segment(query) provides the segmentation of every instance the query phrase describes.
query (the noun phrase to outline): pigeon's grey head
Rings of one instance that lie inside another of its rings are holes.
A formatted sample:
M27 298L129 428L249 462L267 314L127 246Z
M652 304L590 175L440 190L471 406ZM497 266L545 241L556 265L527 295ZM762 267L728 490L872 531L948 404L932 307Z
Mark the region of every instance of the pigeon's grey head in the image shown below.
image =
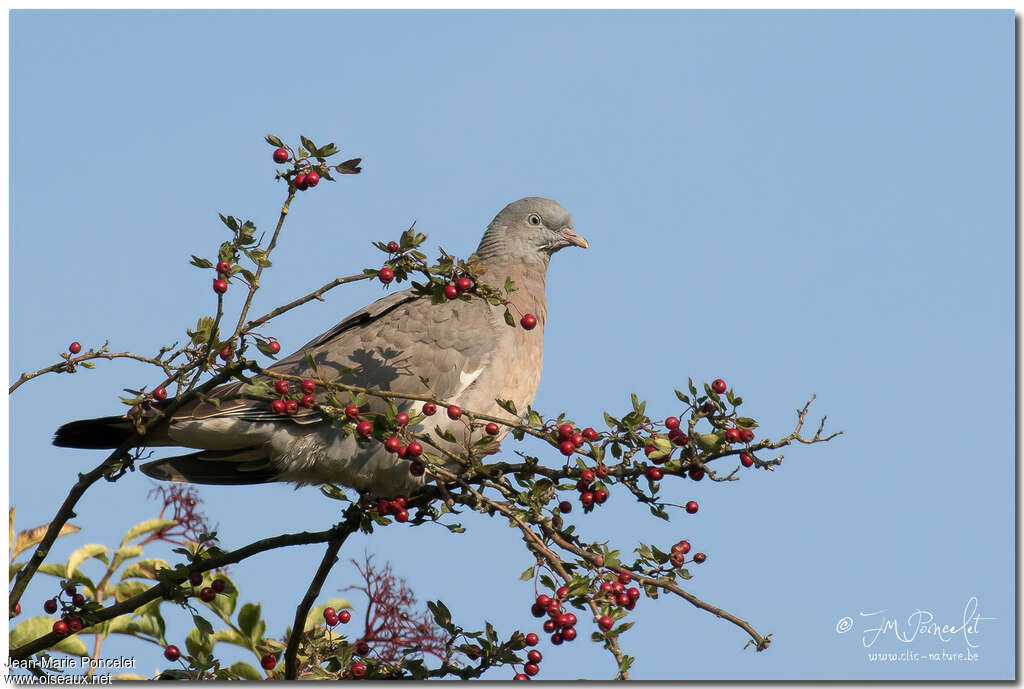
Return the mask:
M587 240L575 233L571 214L554 200L536 197L527 197L507 205L490 223L476 253L483 259L542 257L545 262L554 252L569 246L589 247Z

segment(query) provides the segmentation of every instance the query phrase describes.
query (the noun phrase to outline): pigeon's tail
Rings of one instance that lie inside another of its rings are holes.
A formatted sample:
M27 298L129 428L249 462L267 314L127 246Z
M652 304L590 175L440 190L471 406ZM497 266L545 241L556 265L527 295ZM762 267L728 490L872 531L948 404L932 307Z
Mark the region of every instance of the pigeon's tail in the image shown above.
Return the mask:
M110 416L98 418L73 421L63 425L56 432L53 442L54 446L87 449L112 449L117 447L134 435L135 429L131 421L123 416Z
M241 450L217 451L204 451L149 462L140 466L141 471L149 477L165 481L215 485L247 485L271 482L276 480L281 471L269 463L264 448L249 448Z

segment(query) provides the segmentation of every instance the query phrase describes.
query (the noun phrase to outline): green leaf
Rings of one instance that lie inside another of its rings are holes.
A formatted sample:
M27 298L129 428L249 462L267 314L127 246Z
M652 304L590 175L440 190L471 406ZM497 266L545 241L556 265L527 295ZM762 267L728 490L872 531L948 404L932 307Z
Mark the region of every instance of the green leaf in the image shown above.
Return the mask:
M689 397L680 391L678 390L674 390L675 394L679 400L688 404L689 402Z
M510 327L515 327L515 321L511 313L507 307L504 312L504 319L507 325L512 326Z
M504 285L504 290L506 294L510 294L517 291L515 284L510 277L506 277Z
M48 616L38 616L26 620L9 632L9 648L14 649L24 645L51 632L55 620ZM74 656L89 656L89 652L79 636L69 636L48 649Z
M232 216L226 216L218 212L219 217L226 226L233 231L237 231L239 227L237 220Z
M535 565L531 565L530 567L523 571L520 576L520 580L525 581L532 579L534 575L535 571Z
M212 268L213 264L209 260L192 255L190 263L192 265L202 269Z
M751 418L743 417L738 417L735 421L737 426L744 428L752 429L758 427L757 421Z
M250 603L245 603L242 607L238 615L238 625L242 632L250 637L254 642L259 640L254 633L256 631L261 615L261 608L260 604Z
M272 134L267 134L265 139L269 144L275 147L280 148L284 147L284 143L276 136Z
M163 640L164 630L160 619L153 615L143 615L132 618L129 614L125 614L115 618L108 623L107 633L125 634L133 636L140 635L160 641Z
M243 679L257 681L265 679L262 674L252 666L245 662L239 661L230 666L231 671Z
M313 141L306 137L300 135L300 140L302 143L302 145L311 155L315 155L318 150Z
M124 561L138 557L143 554L143 548L137 545L129 545L118 549L115 553L113 561L110 567L112 571L118 569Z
M121 542L120 546L123 547L130 542L141 536L177 525L179 523L175 520L163 519L151 519L139 523L132 527L125 535Z
M73 574L84 561L93 557L100 560L106 565L108 561L106 554L110 550L106 546L99 544L88 544L78 549L72 553L67 562L65 570L65 577L70 579Z
M508 400L496 399L497 404L503 409L513 415L518 416L518 414L516 406L512 400Z
M195 627L201 635L208 636L213 634L214 630L210 622L200 615L194 613L192 616Z
M170 569L169 564L164 560L157 558L150 558L131 563L123 572L121 578L122 581L133 578L141 578L153 580L158 580L158 571Z

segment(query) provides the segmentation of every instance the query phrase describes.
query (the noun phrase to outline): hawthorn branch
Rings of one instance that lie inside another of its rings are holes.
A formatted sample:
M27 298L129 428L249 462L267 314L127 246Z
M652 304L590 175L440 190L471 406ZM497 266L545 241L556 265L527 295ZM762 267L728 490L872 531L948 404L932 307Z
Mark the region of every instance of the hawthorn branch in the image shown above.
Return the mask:
M156 358L147 357L129 352L106 352L102 350L94 352L90 351L79 356L69 357L64 361L57 363L34 372L23 372L17 381L9 387L9 395L24 383L47 373L55 372L59 373L72 372L83 362L95 359L101 359L110 360L122 358L132 359L160 367L169 378L182 368Z
M327 283L318 289L289 303L276 308L264 315L254 320L248 322L239 334L245 334L250 332L255 328L284 313L315 299L322 300L322 295L340 285L373 278L373 275L359 274L336 279Z
M235 339L242 331L242 327L253 300L256 292L259 288L259 281L265 266L264 261L260 261L252 282L249 286L249 291L240 313L233 335L231 339ZM275 248L285 220L289 211L290 204L294 198L297 188L289 181L288 195L282 207L271 239L263 257L268 258Z
M349 535L359 527L363 512L358 503L353 502L345 512L345 519L332 529L333 533L319 567L308 587L306 593L297 608L291 634L285 652L285 680L296 680L296 662L299 643L304 633L306 620L310 610L315 602L330 571L338 560L338 552Z

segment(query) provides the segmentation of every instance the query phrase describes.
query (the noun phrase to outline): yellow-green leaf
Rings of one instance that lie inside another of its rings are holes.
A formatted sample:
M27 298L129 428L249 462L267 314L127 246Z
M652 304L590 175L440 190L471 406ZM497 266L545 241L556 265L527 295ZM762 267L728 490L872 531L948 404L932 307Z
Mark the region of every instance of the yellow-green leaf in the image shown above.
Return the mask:
M146 534L173 526L179 523L175 520L159 519L151 519L135 525L126 533L120 545L123 546L138 537Z
M13 560L21 553L42 541L50 524L44 524L37 527L19 532L16 539L12 539L13 545L10 559ZM58 538L67 535L80 531L79 527L69 523L65 523L58 534Z
M308 613L304 627L304 631L308 631L317 626L324 623L323 614L324 610L328 607L333 607L336 611L346 608L352 608L351 604L345 599L341 598L332 598L322 605L314 607Z
M129 565L124 571L121 577L122 581L131 578L142 578L156 580L158 570L171 568L167 562L158 558L148 558L150 559L140 560Z
M133 619L129 614L125 614L113 619L109 623L108 633L114 633L132 635L141 634L161 641L163 637L163 630L158 620L154 616L148 615L141 616Z
M126 560L141 556L144 553L142 547L135 545L131 545L127 546L123 546L116 551L111 569L115 570Z
M51 632L55 620L48 616L37 616L24 621L11 631L9 635L9 648L14 649L20 647ZM80 638L75 635L62 640L48 650L57 651L74 656L88 656L89 652Z
M99 559L105 564L109 563L105 553L109 552L109 548L101 544L87 544L73 552L69 558L66 565L65 576L70 579L74 573L83 562L92 557Z
M139 580L129 580L120 582L114 587L113 591L116 601L120 603L144 592L151 587Z
M231 671L243 679L259 681L264 679L262 674L252 666L247 663L239 661L234 664L230 667Z

